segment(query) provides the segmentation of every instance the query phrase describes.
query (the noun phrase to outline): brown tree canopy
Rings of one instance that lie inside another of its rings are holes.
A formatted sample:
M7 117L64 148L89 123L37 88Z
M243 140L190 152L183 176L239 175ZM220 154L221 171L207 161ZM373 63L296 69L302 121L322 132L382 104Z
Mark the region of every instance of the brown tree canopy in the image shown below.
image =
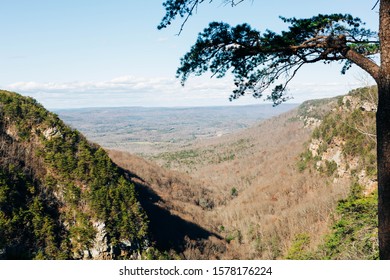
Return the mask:
M278 33L270 31L261 32L246 24L237 25L233 27L225 23L213 22L199 34L197 40L188 53L183 56L177 75L184 83L191 74L200 75L210 70L217 77L221 77L230 71L234 76L234 83L236 87L232 94L232 100L250 92L255 97L261 97L265 89L272 87L271 93L267 98L273 101L276 105L286 100L284 92L288 84L303 65L318 62L329 63L335 61L343 62L344 66L340 72L344 73L355 63L373 77L378 86L377 137L378 193L379 243L380 259L390 259L390 27L390 0L373 0L373 7L379 6L379 33L364 28L364 24L360 19L348 14L339 14L317 15L310 18L301 19L293 18L280 18L290 25L288 30ZM165 28L178 16L183 18L182 30L186 22L196 9L198 5L213 2L213 0L167 0L163 3L166 13L158 27ZM245 0L220 0L226 4L234 6ZM374 54L380 56L380 63L376 63L373 58Z

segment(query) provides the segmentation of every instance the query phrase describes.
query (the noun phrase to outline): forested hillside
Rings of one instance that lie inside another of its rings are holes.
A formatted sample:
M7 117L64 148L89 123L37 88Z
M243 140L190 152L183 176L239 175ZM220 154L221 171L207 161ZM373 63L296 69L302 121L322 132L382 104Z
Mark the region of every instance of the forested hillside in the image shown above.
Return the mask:
M68 127L55 115L46 110L32 98L27 98L11 92L0 91L0 259L99 259L140 258L151 244L148 235L148 224L146 215L137 199L133 184L128 179L128 175L114 164L103 149L97 145L89 143L79 132Z
M339 97L331 102L328 110L322 113L316 106L309 102L300 106L300 114L306 123L315 123L316 125L306 151L302 153L298 165L300 172L315 172L320 173L336 182L344 178L349 178L350 184L349 195L338 203L334 216L330 232L324 236L323 242L314 250L307 250L308 235L302 235L298 236L291 248L288 257L292 258L337 259L375 259L379 258L378 249L377 218L376 141L375 118L377 99L377 91L375 87L367 87L351 91L348 95Z
M344 96L328 99L304 102L299 108L231 134L190 141L176 150L137 156L120 151L109 150L107 154L99 145L88 142L82 134L66 125L54 114L48 112L34 100L6 91L0 91L0 259L107 259L172 258L195 259L378 259L377 226L377 203L375 118L377 95L375 88L369 87L352 91Z
M123 167L136 172L163 198L163 206L183 219L194 223L224 239L225 244L210 238L204 242L189 241L182 251L185 258L266 259L378 259L377 232L375 130L376 88L366 88L352 91L345 96L305 102L296 110L262 122L250 128L232 134L190 143L186 148L171 152L150 155L148 159L171 171L160 169L125 153L111 151L110 156Z

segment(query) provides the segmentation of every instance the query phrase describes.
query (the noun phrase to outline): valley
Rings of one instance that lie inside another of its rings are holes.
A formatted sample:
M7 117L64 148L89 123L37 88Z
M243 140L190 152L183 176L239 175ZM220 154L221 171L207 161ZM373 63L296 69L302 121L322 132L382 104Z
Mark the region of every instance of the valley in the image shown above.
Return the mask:
M223 136L248 127L259 121L280 114L298 106L297 104L284 104L275 108L269 105L228 106L214 107L178 107L174 108L134 107L112 108L92 108L59 110L55 111L66 123L79 130L91 140L107 148L123 150L136 154L150 155L179 149L190 145L193 141Z
M300 156L305 150L316 125L307 125L307 120L300 117L303 110L292 106L270 114L262 120L252 111L245 107L245 112L253 114L248 120L244 114L228 108L215 110L211 108L200 110L195 118L191 109L174 117L171 112L156 119L151 109L147 110L148 118L138 120L139 126L132 124L132 130L124 128L130 127L123 118L120 122L110 118L103 122L109 111L104 111L99 122L94 121L102 110L94 112L90 108L82 118L80 112L59 112L61 117L109 150L109 154L113 161L124 169L132 171L145 182L159 198L156 204L183 220L198 225L211 234L198 236L190 231L180 233L181 242L176 248L185 259L278 259L286 256L295 239L301 235L308 236L307 248L314 250L323 240L323 236L328 233L338 201L348 196L351 179L347 177L335 179L310 169L300 172L298 166ZM333 99L307 105L320 116L329 111L337 102ZM103 128L111 128L123 128L112 134ZM161 221L155 220L160 225L155 227L161 233ZM177 235L170 228L172 240ZM85 120L91 114L90 121ZM140 141L149 145L140 145ZM249 106L252 110L257 106ZM274 109L270 106L266 110Z
M375 137L376 88L362 88L336 98L308 101L300 105L283 106L274 112L272 107L252 106L221 108L102 108L59 111L55 114L48 112L36 100L5 91L1 91L0 162L0 259L300 259L378 259L377 224L377 197Z

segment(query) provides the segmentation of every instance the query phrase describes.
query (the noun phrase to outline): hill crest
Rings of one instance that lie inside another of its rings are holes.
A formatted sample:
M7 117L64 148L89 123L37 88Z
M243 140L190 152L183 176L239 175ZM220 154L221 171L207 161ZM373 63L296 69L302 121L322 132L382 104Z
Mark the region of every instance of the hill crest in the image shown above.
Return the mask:
M68 127L54 114L47 111L32 98L23 97L13 92L1 91L0 96L0 224L0 257L8 259L20 258L25 259L86 259L139 258L149 246L147 218L137 199L133 185L126 176L110 159L104 150L99 145L89 143L84 136L77 131Z

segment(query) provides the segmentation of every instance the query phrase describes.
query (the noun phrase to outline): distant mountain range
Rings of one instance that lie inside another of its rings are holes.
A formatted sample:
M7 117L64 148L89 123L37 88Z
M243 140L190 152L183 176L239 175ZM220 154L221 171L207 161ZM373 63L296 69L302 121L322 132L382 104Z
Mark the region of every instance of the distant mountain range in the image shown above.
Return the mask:
M230 106L218 107L200 107L156 108L134 107L112 108L92 108L59 110L55 111L65 122L81 131L92 141L99 143L105 147L120 149L139 154L159 153L163 150L172 150L179 146L187 145L189 141L222 136L250 126L260 121L280 114L297 107L297 104L283 104L276 107L268 104L266 105Z

